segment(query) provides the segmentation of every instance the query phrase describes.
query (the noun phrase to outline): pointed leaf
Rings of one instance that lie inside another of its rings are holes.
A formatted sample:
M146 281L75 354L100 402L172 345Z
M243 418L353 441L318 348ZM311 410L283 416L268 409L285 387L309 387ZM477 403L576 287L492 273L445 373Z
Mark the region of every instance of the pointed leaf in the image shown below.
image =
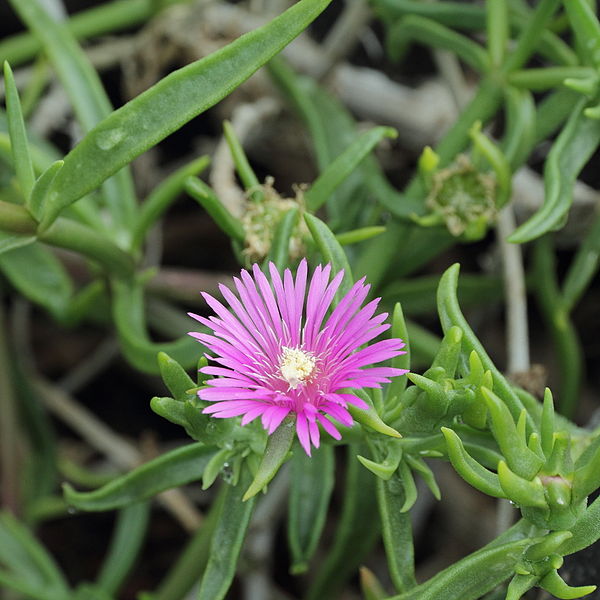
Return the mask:
M124 475L117 478L99 489L89 492L76 492L68 483L63 486L65 498L68 503L76 508L87 511L102 511L120 508L151 497L165 490L192 482L200 479L206 465L214 453L216 449L197 443L178 448L146 463Z
M236 571L237 563L256 499L253 498L246 502L242 501L243 490L249 485L251 476L248 470L244 468L238 485L234 486L227 484L219 515L210 544L209 559L200 584L200 588L197 596L198 600L223 600L230 586Z
M33 244L13 249L0 255L0 269L13 285L27 298L33 302L44 307L54 314L59 315L65 311L72 295L73 289L71 281L61 262L46 248L39 244Z
M35 178L31 158L29 152L29 146L18 92L14 80L13 74L8 62L4 61L4 78L6 95L7 118L14 166L17 177L25 199L28 200L34 184Z
M412 589L416 584L414 572L414 553L411 518L410 514L401 510L406 501L404 489L397 478L387 482L377 477L376 485L378 506L382 527L382 534L390 576L397 592L402 592Z
M545 164L544 172L545 198L543 206L528 220L516 229L507 240L514 243L523 243L539 237L545 233L560 227L566 217L573 200L573 186L579 174L598 147L600 140L600 121L589 119L584 113L588 99L583 97L573 109L568 121L553 144Z
M312 236L325 262L331 264L333 272L344 271L344 277L340 286L335 297L339 300L348 292L353 282L352 272L346 255L344 251L333 233L325 223L313 215L305 213L304 218Z
M523 437L519 433L508 407L492 392L486 388L482 388L481 390L492 420L492 431L499 446L511 469L518 475L526 479L530 479L537 474L544 461L528 448ZM526 416L527 412L523 409L522 415ZM525 419L523 419L523 431L525 424Z
M507 497L520 506L548 509L548 505L545 497L543 485L537 476L531 481L523 478L511 471L504 461L500 461L498 465L498 477L501 486Z
M542 578L539 583L539 587L547 591L555 597L564 600L576 599L590 594L596 590L597 586L595 585L573 587L568 585L560 576L556 570L554 569Z
M243 243L246 237L244 229L240 220L233 216L216 195L212 189L201 180L195 177L188 177L184 183L184 189L190 196L200 203L220 228L233 240Z
M83 138L65 159L65 165L55 183L51 199L52 211L49 220L63 208L89 192L140 154L222 99L277 53L308 26L326 7L330 0L302 0L258 30L244 35L225 47L206 57L172 73L106 118ZM79 173L86 173L86 177L81 177Z
M58 160L53 163L45 170L35 182L28 203L28 208L36 219L40 220L43 215L44 205L47 194L56 176L64 164L64 161Z
M377 127L363 134L357 139L325 169L305 194L308 209L315 212L327 201L336 189L356 168L359 164L384 137L395 138L398 134L395 129L388 127Z
M501 486L497 475L493 473L481 465L470 456L465 450L461 440L453 430L443 427L441 429L446 440L449 458L458 474L468 483L477 489L493 497L503 498L507 497Z
M283 463L287 458L296 434L295 419L290 417L286 417L276 430L268 437L266 448L257 472L251 484L246 491L242 499L243 501L247 501L258 493L263 490L276 474Z
M297 574L304 572L308 569L308 563L314 554L324 526L334 482L334 469L335 463L333 447L325 445L314 451L312 457L308 457L304 452L296 452L291 459L292 469L288 516L288 541L292 557L291 574Z

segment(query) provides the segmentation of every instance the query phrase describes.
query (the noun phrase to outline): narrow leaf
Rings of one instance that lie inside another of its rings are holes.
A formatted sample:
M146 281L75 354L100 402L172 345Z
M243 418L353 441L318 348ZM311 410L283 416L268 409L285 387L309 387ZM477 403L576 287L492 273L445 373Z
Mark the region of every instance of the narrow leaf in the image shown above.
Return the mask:
M466 600L477 600L493 589L514 573L515 566L521 558L523 551L530 543L530 539L526 538L499 545L485 547L448 567L429 580L413 589L398 596L394 596L388 600Z
M133 238L133 244L134 248L140 248L147 233L150 228L162 215L182 191L185 182L189 177L198 175L208 166L210 159L206 156L202 156L183 166L167 177L153 190L141 206L137 220L134 227Z
M230 213L211 188L201 180L194 177L188 177L184 183L184 189L189 195L200 203L220 228L235 241L243 243L246 236L242 223Z
M293 442L296 433L295 420L287 416L279 426L268 438L266 448L256 474L251 484L246 491L242 499L245 502L264 489L276 474L283 463L287 458Z
M507 381L494 364L462 314L457 297L458 277L460 266L456 264L447 269L440 280L437 293L438 311L442 326L445 332L452 326L458 326L463 331L462 347L467 357L473 350L477 353L483 364L484 369L491 372L493 379L493 390L508 407L514 418L518 418L523 408L521 401ZM532 418L528 416L528 430L533 431L537 429Z
M379 536L374 476L361 466L355 456L366 451L365 447L350 445L347 448L347 467L341 515L333 539L333 544L314 577L305 596L306 600L322 600L326 598L336 598L347 579L355 573L359 566L369 554L373 545Z
M51 312L57 315L62 314L66 309L73 291L72 283L61 262L46 248L39 244L32 244L11 250L0 255L0 270L19 291L27 298L33 302L44 307Z
M255 498L246 502L242 501L243 490L249 485L251 476L247 469L243 470L241 481L235 486L224 484L228 486L224 496L218 520L211 540L209 558L200 586L198 594L198 600L220 600L224 598L234 577L240 552L254 506Z
M29 152L29 144L27 137L19 96L14 80L13 74L8 62L4 61L4 78L6 94L6 102L8 126L11 144L12 153L15 171L24 197L26 201L28 200L35 181L34 171L31 158Z
M53 187L51 218L66 206L94 189L110 176L145 151L226 96L300 33L324 10L331 0L302 0L263 27L238 38L232 43L212 54L170 74L155 85L110 115L85 136L82 141L65 157L65 165ZM80 173L86 173L86 177L81 177Z
M334 481L334 455L332 446L325 445L314 451L313 456L309 457L303 452L294 453L291 461L292 469L288 516L288 540L292 557L291 573L296 574L305 572L308 568L308 562L312 557L315 551L324 526Z
M472 486L490 496L501 498L505 498L506 495L499 482L498 476L481 465L470 456L466 451L459 437L453 430L442 427L442 432L446 440L449 458L452 464L459 475Z
M39 220L42 219L45 200L54 179L64 164L64 161L58 160L53 163L45 170L35 182L29 198L28 207L35 218Z
M583 114L587 104L587 98L582 98L573 109L567 123L552 146L544 167L545 197L543 206L528 220L523 224L509 237L509 241L515 243L523 243L539 237L545 233L560 227L566 217L573 200L573 187L578 175L596 150L600 141L600 121L590 119Z
M401 511L406 499L404 491L397 478L387 481L377 478L376 482L377 498L382 528L382 535L387 559L388 567L392 581L397 592L405 592L416 586L414 571L414 555L412 529L410 513Z
M100 121L111 113L112 107L98 75L80 46L64 24L53 19L44 3L39 0L30 0L26 2L11 0L12 7L31 31L40 40L70 99L78 119L84 130L89 131ZM133 182L128 170L122 170L102 187L112 219L112 224L116 235L123 241L128 242L136 210ZM48 227L67 203L50 193L48 197L48 212L44 215L43 228ZM94 177L95 167L93 163L87 166L79 165L75 167L78 179L82 182ZM98 185L95 185L79 196L80 197ZM57 202L62 203L57 211Z
M150 461L96 490L89 492L77 492L68 484L63 485L65 498L69 504L76 508L87 511L103 511L123 507L149 498L165 490L199 480L202 476L203 469L210 459L215 450L198 443L192 444L170 451L157 458Z
M98 586L111 595L115 594L127 576L135 561L141 548L147 530L150 508L150 502L142 502L123 508L119 513L107 556L104 560L98 579Z
M271 248L264 264L268 264L270 261L274 263L280 272L289 267L290 257L290 241L297 226L299 215L299 207L293 207L285 213L277 225L271 243Z
M367 156L380 141L386 137L394 139L398 135L395 129L388 127L378 127L362 134L322 172L312 185L305 195L308 208L313 212L317 210L326 202L336 189L356 168L363 158Z
M342 298L349 290L352 286L353 280L352 274L348 260L344 251L332 232L325 223L313 215L305 213L304 218L315 242L325 262L331 264L333 272L338 272L343 270L345 274L342 282L336 294L338 300Z
M25 582L33 584L37 588L46 588L49 593L47 597L59 597L63 593L65 598L69 595L67 583L58 566L42 545L35 538L28 528L9 513L0 513L0 563L7 567L17 579L21 579Z

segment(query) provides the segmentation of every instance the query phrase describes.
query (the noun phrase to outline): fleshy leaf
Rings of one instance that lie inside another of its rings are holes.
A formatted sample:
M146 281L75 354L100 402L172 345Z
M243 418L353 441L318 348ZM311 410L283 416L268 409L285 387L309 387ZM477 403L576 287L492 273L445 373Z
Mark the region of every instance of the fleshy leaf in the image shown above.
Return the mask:
M256 474L252 482L246 491L242 499L244 502L250 499L258 493L263 490L276 474L283 463L286 459L291 448L296 432L295 423L295 419L287 416L272 435L268 437L266 449Z
M115 479L99 489L89 492L77 492L68 484L63 485L65 498L69 504L76 508L87 511L102 511L120 508L151 497L165 490L195 481L202 477L203 470L214 453L216 449L195 443L168 452Z

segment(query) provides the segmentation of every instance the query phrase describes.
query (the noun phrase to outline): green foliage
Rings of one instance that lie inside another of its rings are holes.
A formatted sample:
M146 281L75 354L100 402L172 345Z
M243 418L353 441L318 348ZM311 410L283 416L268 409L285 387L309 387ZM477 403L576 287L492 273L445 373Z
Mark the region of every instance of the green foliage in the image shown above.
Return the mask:
M176 0L116 0L59 21L42 0L10 1L29 31L0 42L0 54L17 65L43 52L25 89L4 62L6 112L0 115L0 285L3 298L11 292L45 310L62 326L95 325L117 337L120 352L135 371L161 376L170 396L154 395L149 408L193 439L87 492L64 484L64 499L54 496L58 469L52 426L44 415L42 385L24 356L23 332L16 317L15 333L0 322L3 359L0 363L0 455L24 433L23 486L13 489L11 477L20 476L21 458L3 461L2 491L13 505L22 502L23 523L7 512L0 515L0 585L22 597L44 600L110 600L118 595L144 545L153 496L186 484L217 489L203 524L157 588L139 598L179 600L196 584L201 600L225 598L236 574L255 505L268 499L272 480L291 462L287 530L292 575L307 574L306 599L335 598L378 542L382 541L395 600L478 600L505 586L507 600L518 600L536 586L559 598L578 598L594 592L595 585L570 587L559 574L564 558L600 540L600 499L587 500L600 486L600 431L579 429L570 420L581 405L584 359L572 313L592 284L600 263L600 218L596 217L576 246L562 282L558 276L554 238L570 216L576 183L600 145L600 21L588 0L488 1L484 3L373 0L372 7L385 30L385 49L391 61L405 61L412 44L445 51L446 69L477 81L475 92L437 142L398 166L386 160L386 174L373 153L378 145L402 144L405 132L386 126L363 127L327 86L299 73L276 55L311 24L331 0L304 0L217 51L164 76L156 84L114 111L100 77L77 40L139 25ZM391 316L391 337L404 339L406 353L391 360L391 367L413 371L379 388L354 391L368 406L349 410L358 427L340 427L341 441L324 440L311 458L294 444L295 424L291 415L269 436L257 420L244 426L237 418L217 419L203 412L208 404L197 396L206 381L204 347L189 336L170 301L158 297L152 280L161 263L150 231L181 194L188 194L231 242L233 256L244 265L293 269L302 256L345 273L336 298L340 300L363 274ZM316 173L311 184L296 184L294 198L283 197L248 154L230 122L224 122L224 134L242 190L240 207L230 207L214 179L210 186L200 178L211 158L188 156L138 204L129 167L133 160L215 105L267 63L270 76L310 138ZM417 584L411 516L423 482L437 501L443 494L430 461L447 461L470 486L491 497L511 500L522 519L483 547ZM557 355L557 413L549 388L541 402L504 375L463 311L514 296L513 283L531 287ZM532 159L543 162L544 202L500 244L533 244L526 280L469 273L460 277L457 263L438 276L434 269L455 259L442 254L484 239L513 200L515 174ZM119 510L110 546L94 582L69 583L29 526L65 512L67 505L81 511ZM30 131L29 117L47 83L50 65L68 96L82 136L65 157ZM342 465L344 488L334 497L340 513L328 549L319 552L332 496ZM388 592L368 570L360 572L365 598L381 600ZM437 310L443 338L406 318L432 317ZM157 341L151 326L173 341ZM345 445L343 461L333 444Z

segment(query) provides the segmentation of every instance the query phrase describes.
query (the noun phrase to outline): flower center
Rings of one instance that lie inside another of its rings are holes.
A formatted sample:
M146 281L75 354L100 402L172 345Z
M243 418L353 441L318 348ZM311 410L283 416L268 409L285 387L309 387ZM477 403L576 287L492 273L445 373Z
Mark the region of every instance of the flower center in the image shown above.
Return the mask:
M312 354L296 348L292 348L284 346L279 366L282 378L287 381L291 389L295 389L299 384L304 383L310 377L314 370L316 362L315 358Z

